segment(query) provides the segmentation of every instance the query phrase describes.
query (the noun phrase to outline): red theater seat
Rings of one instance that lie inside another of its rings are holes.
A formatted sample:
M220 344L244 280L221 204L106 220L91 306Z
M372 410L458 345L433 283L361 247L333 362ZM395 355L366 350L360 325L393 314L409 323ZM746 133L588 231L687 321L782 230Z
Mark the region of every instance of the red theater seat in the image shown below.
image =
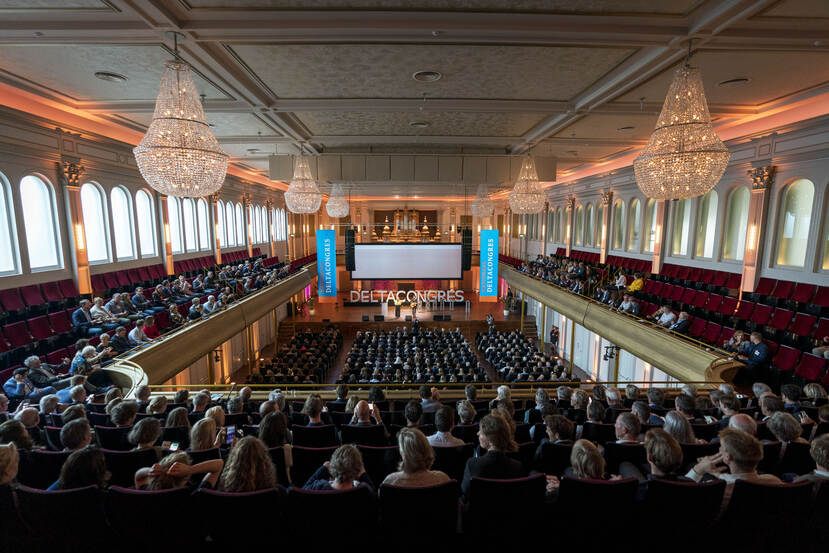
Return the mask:
M791 295L794 289L795 285L792 281L781 281L783 280L777 282L777 284L771 294L773 297L781 299L788 299Z
M785 309L777 308L772 315L770 320L768 321L768 325L778 330L786 330L791 322L793 315L792 311Z
M71 298L75 298L79 296L79 293L75 284L72 279L66 279L58 282L58 285L64 297Z
M20 320L19 322L8 324L3 327L3 333L13 348L28 346L32 340L32 337L26 327L26 322Z
M61 302L64 298L56 282L49 282L41 285L42 292L45 299L50 302Z
M789 327L790 332L798 336L809 336L812 334L817 318L814 316L801 313L797 313L794 320Z
M813 355L810 353L803 353L801 358L795 369L795 374L807 381L818 381L824 373L826 366L826 359L822 357Z
M800 357L801 352L793 348L783 345L785 346L779 346L778 350L772 361L773 366L782 371L788 372L793 370L797 364Z
M49 324L56 333L62 333L71 331L72 327L71 321L67 315L66 311L60 311L48 314Z
M713 322L709 322L705 329L705 330L701 337L704 342L710 343L718 347L722 344L717 342L722 331L722 326Z
M747 320L751 317L753 312L755 308L755 304L751 302L745 301L740 302L740 303L736 313L735 312L733 316L737 319L742 320Z
M12 289L0 290L0 302L6 311L25 311L26 307L17 288L10 288Z
M26 305L30 307L41 305L46 303L37 285L28 285L20 288L20 292Z
M755 294L766 296L770 295L775 288L776 280L764 277L759 279L756 289L754 291Z
M54 334L48 322L47 316L40 316L28 320L27 325L30 332L33 337L38 340L45 340L51 338Z

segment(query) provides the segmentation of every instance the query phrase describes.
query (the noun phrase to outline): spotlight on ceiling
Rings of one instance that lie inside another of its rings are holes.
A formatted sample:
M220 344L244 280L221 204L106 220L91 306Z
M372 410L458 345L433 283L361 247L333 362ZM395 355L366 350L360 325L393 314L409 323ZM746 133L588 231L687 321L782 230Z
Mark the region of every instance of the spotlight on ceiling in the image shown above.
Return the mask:
M114 72L106 71L98 71L94 73L95 77L105 81L121 83L127 81L128 77Z
M729 88L737 87L745 85L749 83L751 79L747 77L738 77L720 81L717 85L718 87Z
M420 82L429 83L438 81L442 78L442 74L437 71L425 70L413 73L412 78L416 81Z

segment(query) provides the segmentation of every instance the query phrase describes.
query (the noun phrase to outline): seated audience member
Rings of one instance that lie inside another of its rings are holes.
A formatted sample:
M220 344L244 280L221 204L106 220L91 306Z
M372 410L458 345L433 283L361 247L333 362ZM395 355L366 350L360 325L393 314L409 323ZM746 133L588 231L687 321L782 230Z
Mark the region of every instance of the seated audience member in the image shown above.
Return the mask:
M373 490L374 485L364 468L362 457L358 448L352 444L347 444L337 448L331 457L330 461L325 462L308 480L302 488L310 490L347 490L363 484Z
M689 313L682 311L679 315L676 321L667 327L670 330L682 334L686 334L690 326L691 322Z
M456 447L464 444L463 440L452 435L452 430L455 426L454 421L454 412L452 408L448 406L442 406L436 411L435 418L436 433L428 437L428 442L431 447Z
M132 427L138 412L138 402L131 400L126 401L122 401L113 407L110 413L110 420L118 427Z
M65 425L74 420L82 419L87 420L86 411L84 405L71 405L65 409L62 414L62 419Z
M443 472L430 470L434 460L435 454L425 435L419 429L405 428L400 430L397 437L401 458L400 471L389 474L384 480L383 484L401 487L422 487L438 485L449 481L449 477ZM452 415L452 408L442 407L438 413L445 409Z
M212 419L215 423L218 430L224 427L226 418L225 412L221 406L214 406L206 410L205 413L204 418L208 418Z
M665 395L664 391L658 388L649 388L646 393L648 401L648 405L652 411L659 415L663 414L665 412L664 407L664 403Z
M87 419L83 418L78 418L67 423L61 428L60 435L60 439L65 451L75 451L86 447L90 445L93 437L91 427Z
M829 479L829 434L823 434L813 439L810 448L810 454L816 465L816 469L811 473L799 476L795 481L811 481L816 484L816 488L815 492L817 492L817 485L821 486L828 485Z
M322 426L326 424L322 420L322 414L324 405L322 399L319 394L311 394L306 399L303 410L305 414L310 418L307 426Z
M637 316L640 314L640 305L638 301L629 294L623 294L623 299L618 308L619 311L631 314Z
M349 424L356 426L371 426L375 424L382 426L385 431L385 426L383 422L378 408L375 403L373 410L369 405L367 401L361 400L357 404L354 410L353 418ZM386 430L386 434L388 438L388 431ZM374 422L371 421L373 417Z
M769 352L768 347L763 341L762 333L754 331L750 335L750 340L751 344L748 349L744 354L737 354L736 359L743 361L747 365L737 375L740 381L752 382L765 377L769 366Z
M823 336L821 340L821 345L812 349L812 354L817 356L822 357L829 359L829 336Z
M202 310L205 315L212 313L220 308L220 304L216 300L215 295L210 295L205 303L202 307Z
M40 426L40 416L37 408L33 407L26 407L19 410L15 415L14 420L21 422L32 440L34 447L46 447L46 441Z
M19 454L17 448L13 442L5 445L0 445L0 486L5 486L13 482L17 478L19 463Z
M133 348L134 346L129 339L126 328L122 326L118 326L115 330L115 335L110 340L109 345L116 354L121 354Z
M190 431L190 445L189 449L192 451L198 451L211 449L219 447L224 443L224 429L217 430L216 422L211 418L206 417L197 421L192 427Z
M96 447L86 447L75 451L67 458L62 467L59 480L47 489L52 490L65 490L81 488L89 486L96 486L100 488L106 488L110 476L102 450Z
M671 306L666 304L661 308L652 316L652 320L657 324L666 328L667 328L674 324L677 318Z
M639 420L641 424L646 424L654 426L660 426L664 423L664 419L652 413L648 404L643 401L634 401L631 407L631 411Z
M687 419L690 424L705 424L706 422L704 418L696 418L696 405L695 398L683 393L675 398L675 406L676 410Z
M729 424L730 417L734 416L740 413L740 401L735 395L729 394L720 396L718 406L723 415L720 421L720 430L730 425Z
M98 388L106 388L112 384L107 372L102 370L99 361L103 357L110 352L105 349L101 352L97 352L95 347L88 345L77 351L70 367L70 374L75 375L81 375L86 377L86 383L95 387L94 391L99 392Z
M634 279L631 283L627 288L628 291L632 293L637 292L643 289L644 285L644 281L642 273L636 272L634 274Z
M794 416L787 412L783 411L778 411L771 416L766 425L768 429L776 439L782 444L781 455L785 452L786 446L790 443L808 443L807 440L801 437L802 431L802 425Z
M128 338L132 346L138 346L151 341L151 339L144 333L143 329L145 320L143 319L139 319L135 322L135 326L128 334Z
M476 401L478 396L478 391L474 384L467 384L464 389L465 395L467 401L472 402Z
M801 402L802 390L797 384L784 384L781 388L780 398L784 403L785 410L795 415L798 415L802 409L803 405Z
M29 451L33 448L33 441L24 424L17 420L12 419L0 424L0 443L5 444L10 443L14 443L18 450Z
M723 501L723 509L728 505L733 488L733 483L738 480L761 483L782 483L779 478L771 474L758 474L757 467L763 456L763 448L761 443L754 437L744 432L730 428L726 428L719 433L720 449L717 454L701 458L685 477L700 482L706 475L725 480L727 485Z
M606 409L603 403L599 401L593 401L588 405L587 414L587 421L594 423L604 423Z
M749 340L746 338L743 330L736 330L730 339L722 343L722 348L725 350L733 353L744 354L747 352L751 344Z
M166 396L156 396L149 400L146 409L146 413L153 415L162 415L166 414L168 402Z
M71 362L68 358L63 358L63 363L59 366L41 362L39 357L34 355L25 359L23 365L28 369L27 378L36 388L43 389L51 386L57 390L63 389L69 386L72 378L58 373L67 371Z
M170 303L168 306L168 313L172 327L178 327L185 324L186 320L181 314L178 309L177 305L174 303Z
M617 443L623 444L628 443L639 444L638 437L641 430L641 425L637 416L631 412L625 412L618 415L615 424L615 434L617 439Z
M253 436L246 436L232 445L223 471L219 480L218 490L229 492L247 492L273 488L277 486L275 467L262 441Z
M421 402L414 400L410 400L406 405L404 411L404 415L407 427L411 428L415 428L419 427L422 420L423 411Z
M292 447L289 442L291 437L287 418L283 413L275 412L271 412L262 419L259 425L259 439L264 443L266 448L282 447L285 461L286 470L290 475L290 470L293 465L292 456Z
M803 394L810 404L814 406L818 400L823 400L827 399L827 393L823 386L818 383L812 382L807 384L803 388Z
M518 449L509 425L503 417L492 415L487 415L481 420L478 434L480 447L486 451L485 455L471 458L467 461L462 486L463 493L468 497L470 484L473 477L508 479L524 476L524 469L520 461L511 458L506 454Z
M38 402L43 396L55 394L57 390L52 386L41 388L36 387L28 375L29 369L25 367L21 367L14 370L12 376L2 385L4 390L9 399L28 400L34 402Z
M51 395L45 396L39 401L39 414L42 421L47 421L46 416L56 413L60 400L56 394Z
M682 465L683 455L680 444L670 435L662 429L655 428L650 430L645 434L644 445L646 453L646 458L649 468L647 475L643 475L637 467L627 461L621 463L619 469L620 475L624 478L636 478L643 484L652 479L656 478L677 481L691 481L684 476L678 473ZM644 499L647 486L641 484L637 495L639 500Z
M743 413L732 415L729 419L728 427L740 430L756 437L757 433L757 422L750 416Z
M770 393L769 393L762 396L759 401L759 405L762 416L761 421L768 421L774 413L786 410L782 400Z
M427 385L422 385L419 389L419 394L421 398L422 413L435 413L441 405L437 391L435 388L431 388Z
M146 337L150 340L156 339L161 335L156 324L154 316L148 316L144 319L144 323L142 327L142 330Z
M120 317L115 315L106 308L103 301L103 298L97 297L93 299L93 305L90 310L91 315L104 323L125 324L129 324L129 319L125 317Z
M591 442L584 439L580 439L574 444L570 459L571 466L565 469L564 475L571 478L605 480L605 460L597 447Z
M200 392L194 396L193 401L193 406L192 413L198 413L205 412L211 400L210 395L207 393Z
M550 403L550 399L547 391L542 388L537 388L535 395L535 406L531 409L527 409L525 413L524 422L530 424L534 424L542 422L543 418L541 412L544 405ZM564 388L563 386L558 389Z
M191 426L189 420L187 409L184 407L178 407L171 410L168 414L164 426L168 428L171 427L186 427L189 431Z
M470 400L465 400L463 401L459 401L457 407L458 417L461 425L470 425L474 424L475 417L478 415L473 405Z
M680 443L692 444L705 442L702 440L697 440L690 422L684 415L675 410L666 413L663 429Z
M162 430L160 422L156 418L148 417L137 422L129 433L127 439L129 443L134 445L136 450L154 448L156 443L162 434ZM160 460L162 452L161 448L155 448Z
M118 325L110 322L104 323L100 317L96 316L91 313L92 303L89 299L83 299L79 301L79 306L72 314L72 320L73 326L87 336L94 336L101 333L104 329L109 330L116 327Z
M204 314L199 298L193 298L191 304L188 314L188 320L196 320L201 319Z
M139 469L134 476L135 488L153 491L183 488L189 486L192 476L204 474L203 480L193 490L206 488L211 490L215 487L223 468L224 462L220 459L213 459L192 465L189 456L184 452L175 452L165 457L151 467Z

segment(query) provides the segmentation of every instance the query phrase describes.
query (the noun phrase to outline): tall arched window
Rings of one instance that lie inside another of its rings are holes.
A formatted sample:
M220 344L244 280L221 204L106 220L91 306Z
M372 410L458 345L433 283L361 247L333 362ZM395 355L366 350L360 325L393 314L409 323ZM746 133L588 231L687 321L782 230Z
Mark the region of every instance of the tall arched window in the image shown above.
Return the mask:
M811 220L812 207L814 199L814 184L808 179L799 179L787 186L782 195L782 201L780 205L778 227L777 264L795 267L803 267L805 263Z
M654 199L648 199L645 208L645 220L644 225L646 236L644 247L645 252L654 252L657 226L657 212L658 202Z
M182 202L182 213L183 231L186 251L195 251L197 248L196 221L195 205L191 198L185 198Z
M687 245L690 232L690 200L686 199L673 202L674 215L672 239L672 255L687 255L688 251Z
M218 235L220 247L225 247L227 244L227 240L225 232L225 210L224 203L220 200L218 200L215 209L218 214L216 220L216 231Z
M585 209L585 220L584 224L585 228L585 234L584 243L587 247L593 245L594 240L593 236L594 228L594 212L592 203L587 203Z
M169 227L172 250L173 254L183 252L182 230L180 210L180 204L179 199L168 195L167 202Z
M601 244L603 232L603 226L604 204L600 201L597 206L596 226L596 230L594 238L594 247L601 247Z
M613 249L621 250L624 246L625 212L625 205L623 200L618 200L614 203L613 216Z
M19 272L18 267L18 261L16 245L15 224L14 213L9 185L4 175L0 172L0 275L15 274Z
M582 205L578 205L575 209L574 220L574 241L575 245L582 245L583 243L584 210Z
M97 184L85 183L81 188L81 200L88 259L89 263L104 262L109 261L109 253L106 212L103 193Z
M149 193L143 190L139 190L136 194L136 211L137 217L138 235L140 246L140 252L142 257L150 257L156 255L155 218L152 199Z
M237 203L235 207L235 214L236 236L236 245L242 246L247 244L244 231L244 220L242 207L240 203Z
M734 189L728 196L723 237L723 258L728 260L743 261L746 240L750 195L748 187L741 186Z
M135 257L134 237L134 227L129 194L122 186L115 186L110 193L110 198L115 248L115 254L118 259L129 259Z
M209 227L208 222L209 222L207 204L205 200L201 198L197 200L198 229L199 243L199 248L202 250L206 250L210 249Z
M226 220L225 218L227 241L227 245L232 246L236 245L235 232L235 226L234 205L229 201L225 206Z
M278 228L279 228L279 235L281 240L283 241L287 240L287 214L284 209L280 209L279 212L280 216Z
M824 224L823 257L821 268L823 271L829 270L829 201L827 204L823 218Z
M627 241L627 250L633 252L638 252L640 248L641 208L641 203L639 199L633 199L630 204L630 212L628 220Z
M54 200L54 191L50 184L35 175L28 175L21 180L20 187L20 194L29 261L30 270L58 268L62 266L60 253L61 245L57 224L56 204Z
M701 197L699 201L698 219L696 236L695 257L713 258L714 253L714 244L718 212L718 195L715 190L711 190Z
M262 232L263 226L262 222L263 218L263 211L261 206L256 206L256 218L255 222L256 230L257 243L261 243L264 242L264 233Z

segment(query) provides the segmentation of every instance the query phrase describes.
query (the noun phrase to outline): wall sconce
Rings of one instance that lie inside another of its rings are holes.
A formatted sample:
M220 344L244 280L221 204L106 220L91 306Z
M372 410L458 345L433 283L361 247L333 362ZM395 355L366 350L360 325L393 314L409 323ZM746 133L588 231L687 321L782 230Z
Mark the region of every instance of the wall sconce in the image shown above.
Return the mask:
M77 250L85 250L85 235L84 228L82 224L79 223L74 225L75 242Z
M609 346L605 346L605 352L603 356L603 361L608 361L615 358L617 354L622 348L619 346L615 346L611 345Z
M214 362L218 363L221 361L222 357L222 350L220 349L215 349L217 350L213 350L214 360Z

